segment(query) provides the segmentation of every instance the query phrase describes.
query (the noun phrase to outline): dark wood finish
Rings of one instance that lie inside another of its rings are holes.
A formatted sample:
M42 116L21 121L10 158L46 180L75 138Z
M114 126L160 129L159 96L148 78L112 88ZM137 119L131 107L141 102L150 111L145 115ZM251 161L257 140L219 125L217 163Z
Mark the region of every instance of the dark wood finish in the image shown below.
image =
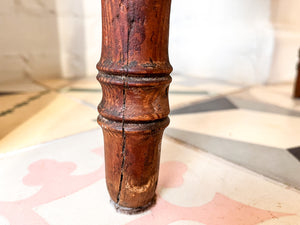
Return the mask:
M103 97L98 109L99 113L98 122L103 131L105 148L105 155L106 181L109 194L117 209L129 213L136 213L150 207L155 201L155 193L158 177L161 142L164 129L169 123L169 117L168 88L171 81L170 75L172 68L169 62L168 51L169 20L171 0L102 0L102 49L101 58L97 66L99 73L97 78L102 87Z
M297 75L295 83L294 93L294 97L296 98L300 98L300 49L299 51L299 61L297 67Z

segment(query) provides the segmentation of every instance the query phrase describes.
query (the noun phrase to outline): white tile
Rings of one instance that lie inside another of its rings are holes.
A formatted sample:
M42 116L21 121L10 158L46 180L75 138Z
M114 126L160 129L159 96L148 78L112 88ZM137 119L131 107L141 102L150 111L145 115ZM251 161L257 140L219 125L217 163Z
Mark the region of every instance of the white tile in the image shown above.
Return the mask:
M39 85L28 79L18 79L20 80L5 81L1 82L0 85L0 91L3 92L32 92L43 91L46 89L40 85Z
M269 113L256 112L254 111L240 109L238 110L231 110L217 111L202 113L192 114L176 115L171 117L170 127L183 130L196 132L214 136L236 140L246 142L281 148L287 148L299 145L300 135L300 118L283 116Z
M274 105L280 107L281 107L292 110L300 111L300 100L295 99L291 96L293 96L293 91L294 89L293 84L278 84L278 85L256 86L247 90L243 92L238 93L233 96L235 96L247 99Z
M0 119L4 121L6 131L2 132L3 134L2 138L0 141L0 151L1 153L26 147L46 142L52 140L92 129L99 127L96 121L97 115L98 115L96 107L93 109L69 98L60 94L57 94L52 92L40 99L32 102L33 103L17 110L13 113L1 118ZM18 120L17 124L12 125L12 123Z

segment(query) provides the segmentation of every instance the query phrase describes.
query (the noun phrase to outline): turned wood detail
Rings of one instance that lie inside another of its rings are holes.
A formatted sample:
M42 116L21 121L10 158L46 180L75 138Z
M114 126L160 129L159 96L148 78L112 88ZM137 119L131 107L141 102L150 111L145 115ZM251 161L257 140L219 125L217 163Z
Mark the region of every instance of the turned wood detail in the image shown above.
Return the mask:
M96 67L99 71L97 78L102 87L103 96L98 108L99 113L98 122L102 128L104 137L106 181L109 194L117 209L130 213L136 213L152 205L155 200L155 193L158 177L161 143L163 132L169 123L169 117L168 88L171 81L170 75L172 68L169 62L168 51L169 20L171 0L102 0L102 51L100 60Z
M297 67L297 72L295 84L294 93L294 97L296 98L300 98L300 48L299 50L299 54L298 52L299 59Z

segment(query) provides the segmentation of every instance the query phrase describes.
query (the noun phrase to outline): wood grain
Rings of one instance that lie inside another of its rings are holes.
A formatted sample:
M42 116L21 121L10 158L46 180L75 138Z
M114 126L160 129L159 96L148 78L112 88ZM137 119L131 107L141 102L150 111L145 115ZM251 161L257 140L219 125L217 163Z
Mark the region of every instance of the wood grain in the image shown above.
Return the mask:
M171 79L170 75L172 68L169 62L168 51L169 20L171 0L102 0L102 51L100 60L96 67L99 71L97 78L102 87L103 96L98 108L99 113L98 122L104 131L106 179L108 191L117 209L127 213L136 213L144 210L152 205L155 201L155 192L158 178L161 143L163 132L169 123L169 113L168 90Z

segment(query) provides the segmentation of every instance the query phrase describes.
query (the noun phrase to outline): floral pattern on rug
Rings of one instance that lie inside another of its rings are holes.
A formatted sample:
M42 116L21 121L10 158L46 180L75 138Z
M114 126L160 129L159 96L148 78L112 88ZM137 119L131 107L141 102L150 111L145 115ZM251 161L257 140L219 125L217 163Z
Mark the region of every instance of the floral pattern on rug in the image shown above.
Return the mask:
M86 174L76 175L71 174L76 170L77 166L75 162L62 162L46 158L35 161L28 166L28 174L22 180L23 184L27 186L40 186L40 189L34 194L26 198L15 201L0 201L0 214L9 221L10 225L50 225L47 221L38 214L34 209L40 206L73 194L89 186L102 179L105 179L105 171L104 164L100 165L98 169ZM208 203L194 207L185 207L171 203L164 199L159 191L158 196L157 203L150 211L131 221L126 225L150 225L154 224L165 225L182 220L196 221L208 225L254 225L272 219L291 215L292 214L275 212L252 207L231 199L220 193L216 193L213 199ZM185 163L177 161L167 161L161 164L158 186L158 190L162 190L165 188L179 188L184 182L184 175L189 168ZM103 156L103 147L92 150L96 157Z

